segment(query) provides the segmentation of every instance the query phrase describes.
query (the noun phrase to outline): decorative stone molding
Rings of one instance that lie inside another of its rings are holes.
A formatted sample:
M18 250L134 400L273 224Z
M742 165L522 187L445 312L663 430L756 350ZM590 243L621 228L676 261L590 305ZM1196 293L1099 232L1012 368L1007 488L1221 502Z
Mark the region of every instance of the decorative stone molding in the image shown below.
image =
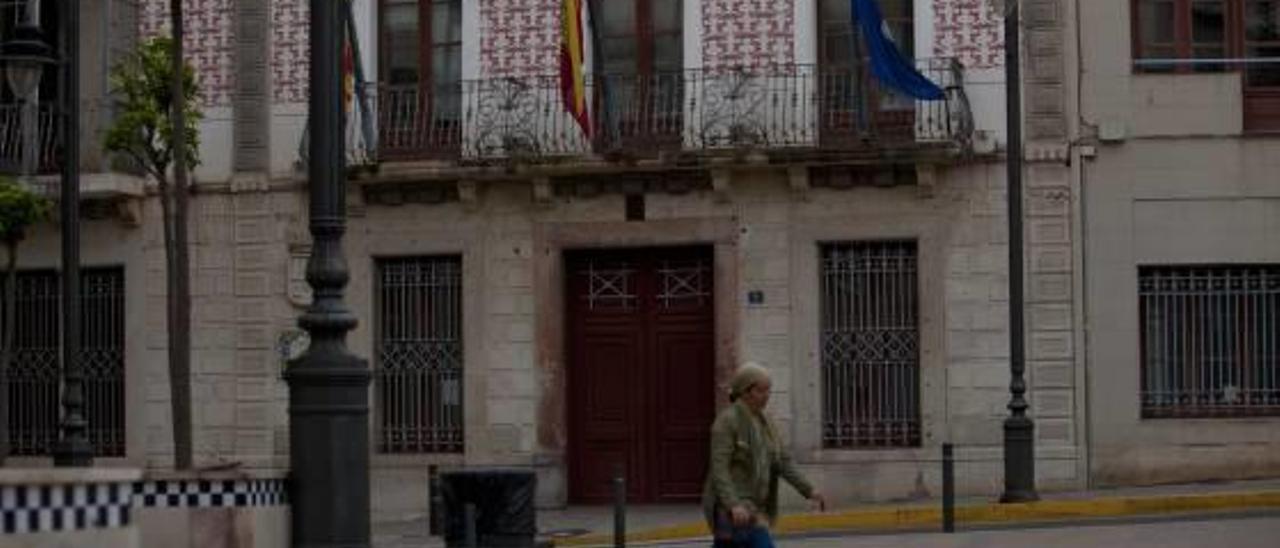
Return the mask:
M732 171L725 169L716 169L711 171L711 176L713 196L716 202L721 203L727 203L730 199L730 194L732 183Z
M918 196L925 199L934 197L940 169L939 166L931 164L916 164L916 179Z
M116 216L124 226L132 228L140 227L142 223L142 200L139 198L128 198L116 202Z
M809 170L807 166L792 166L787 168L787 173L789 185L793 196L802 201L807 201L809 192L811 186Z
M1025 160L1030 163L1065 163L1069 161L1070 157L1070 147L1065 143L1045 143L1030 143L1026 145L1024 155Z
M266 192L270 190L270 179L265 173L257 172L240 172L233 175L229 182L229 191L234 194L241 193Z
M306 269L311 250L310 243L304 244L289 244L289 256L287 268L287 284L288 298L291 304L299 308L304 308L310 305L312 301L312 291L306 280Z
M532 180L532 194L534 203L541 205L549 205L554 198L554 190L550 178L544 177L540 177Z
M231 98L234 113L232 162L235 171L263 171L269 169L270 119L269 113L270 97L270 87L268 77L268 57L270 53L270 4L261 0L234 0L234 43L233 47L235 80Z
M553 178L552 184L555 195L576 198L590 198L606 194L625 194L664 193L675 195L685 195L690 193L707 191L712 189L711 177L705 172L697 170L654 173L648 172L637 172L603 175L588 175Z
M479 206L479 186L477 182L473 180L459 180L457 183L457 192L460 201L468 211L475 211Z
M366 202L365 193L359 188L353 185L349 185L347 189L346 198L346 208L348 217L364 217L366 213Z
M452 181L433 181L431 182L401 183L361 184L352 189L354 193L363 195L355 201L349 197L349 210L353 204L362 209L370 205L399 206L405 204L439 204L460 200L458 184ZM363 210L358 213L363 216Z

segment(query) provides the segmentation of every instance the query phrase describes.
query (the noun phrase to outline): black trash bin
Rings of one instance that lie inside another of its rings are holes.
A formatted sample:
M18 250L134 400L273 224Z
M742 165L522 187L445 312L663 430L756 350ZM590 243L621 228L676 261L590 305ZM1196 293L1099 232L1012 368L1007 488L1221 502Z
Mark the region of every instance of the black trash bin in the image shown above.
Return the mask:
M531 548L535 546L536 520L534 501L537 480L531 470L485 468L444 471L439 474L444 515L444 539L448 547L466 547L466 521L465 508L468 503L474 506L475 528L478 547L508 547Z

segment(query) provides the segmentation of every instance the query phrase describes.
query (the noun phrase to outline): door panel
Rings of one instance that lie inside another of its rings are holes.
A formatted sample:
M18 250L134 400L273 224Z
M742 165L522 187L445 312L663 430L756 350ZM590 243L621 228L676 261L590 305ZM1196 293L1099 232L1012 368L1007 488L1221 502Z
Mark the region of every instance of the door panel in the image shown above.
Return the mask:
M578 423L577 433L584 454L590 457L581 460L575 470L577 483L587 489L582 494L585 498L610 500L612 496L612 480L617 466L632 463L629 455L633 441L639 434L638 401L630 387L634 385L639 367L641 340L633 322L624 322L612 326L585 328L575 363L580 365L574 380L579 396L572 412ZM634 476L638 471L628 470L628 477Z
M657 393L657 441L659 471L656 498L663 501L683 500L695 495L700 495L707 462L709 420L714 411L714 389L710 375L691 375L690 372L714 362L709 325L699 322L682 324L680 331L658 334L655 342L658 358L659 389Z
M619 466L625 467L629 499L638 502L696 501L700 494L707 458L708 432L714 409L714 332L711 284L711 252L706 247L570 253L566 256L568 328L568 383L570 412L570 498L575 502L604 502L612 500L612 479Z

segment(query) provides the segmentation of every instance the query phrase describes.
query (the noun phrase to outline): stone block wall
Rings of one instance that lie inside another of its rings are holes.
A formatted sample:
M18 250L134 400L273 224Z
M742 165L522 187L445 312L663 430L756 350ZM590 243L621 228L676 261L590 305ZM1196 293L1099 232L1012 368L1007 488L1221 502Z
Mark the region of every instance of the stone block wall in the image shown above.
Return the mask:
M224 190L199 192L191 206L192 378L194 445L197 465L224 465L234 463L252 469L276 469L287 466L287 389L282 377L283 361L277 346L282 334L293 330L299 310L287 300L286 283L289 252L286 228L297 223L302 197L292 192L272 193L254 191L233 193ZM172 421L167 348L165 262L158 203L150 201L145 250L149 283L146 296L147 356L141 363L146 372L145 422L147 435L146 460L150 468L172 467Z

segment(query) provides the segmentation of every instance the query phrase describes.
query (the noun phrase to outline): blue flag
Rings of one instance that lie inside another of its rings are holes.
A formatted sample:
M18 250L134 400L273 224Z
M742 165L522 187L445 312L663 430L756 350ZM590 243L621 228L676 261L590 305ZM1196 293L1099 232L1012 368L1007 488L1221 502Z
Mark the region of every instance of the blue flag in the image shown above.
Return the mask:
M877 0L851 0L856 25L860 26L870 55L873 74L887 87L914 98L924 100L944 100L944 93L942 89L918 71L911 60L904 57L901 52L886 33L882 14Z

